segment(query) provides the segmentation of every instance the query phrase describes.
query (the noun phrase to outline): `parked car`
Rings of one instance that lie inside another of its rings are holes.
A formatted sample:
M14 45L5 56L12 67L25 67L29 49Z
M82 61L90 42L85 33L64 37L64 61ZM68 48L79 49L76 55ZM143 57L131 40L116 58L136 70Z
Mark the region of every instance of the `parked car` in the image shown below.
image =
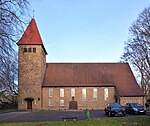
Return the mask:
M138 103L126 103L125 107L126 111L126 113L135 114L146 114L146 110L143 105L142 105Z
M108 104L107 104L104 110L106 115L109 116L125 116L126 114L125 108L120 105L121 104L115 103L110 103Z

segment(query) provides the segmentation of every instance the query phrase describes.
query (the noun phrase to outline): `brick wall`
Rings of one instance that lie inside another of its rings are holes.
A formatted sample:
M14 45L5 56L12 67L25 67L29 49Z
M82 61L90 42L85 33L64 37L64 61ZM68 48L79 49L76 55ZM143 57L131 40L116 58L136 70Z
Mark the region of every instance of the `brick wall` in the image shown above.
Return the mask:
M105 88L108 88L108 99L106 102L104 99L104 89L105 87L73 87L75 90L75 101L77 101L78 105L78 109L103 109L107 103L111 102L115 102L115 91L114 87L107 87ZM68 110L69 108L69 101L71 101L72 100L71 95L71 87L62 87L64 90L64 97L60 97L60 88L53 88L53 97L49 97L49 87L45 87L42 89L43 95L43 109L46 110L66 110L64 109ZM82 89L85 88L86 90L86 101L82 101ZM97 88L97 99L95 102L93 99L93 89L96 88ZM64 106L60 106L60 100L64 100ZM53 101L52 102L52 106L49 106L49 100Z
M145 98L143 97L120 97L120 104L124 106L126 103L139 103L143 105L145 104Z
M24 100L24 98L31 97L35 98L34 99L34 101L32 103L32 109L41 109L41 86L43 79L45 71L46 66L46 62L45 55L43 49L41 45L19 45L19 56L18 63L19 67L18 72L18 85L19 89L18 94L18 109L27 109L27 101ZM24 48L32 48L30 49L36 48L36 53L32 52L24 52Z

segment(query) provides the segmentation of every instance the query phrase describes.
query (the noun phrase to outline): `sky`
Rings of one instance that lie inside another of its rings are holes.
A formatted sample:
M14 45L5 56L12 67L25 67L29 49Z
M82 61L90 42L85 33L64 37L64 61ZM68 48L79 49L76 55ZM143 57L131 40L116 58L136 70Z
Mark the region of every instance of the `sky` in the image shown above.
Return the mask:
M34 10L34 17L38 26L44 45L48 53L47 58L47 62L119 62L125 46L125 41L127 41L129 37L129 28L133 22L137 19L139 13L143 11L144 8L150 5L150 0L33 0L28 2L30 2L31 10Z

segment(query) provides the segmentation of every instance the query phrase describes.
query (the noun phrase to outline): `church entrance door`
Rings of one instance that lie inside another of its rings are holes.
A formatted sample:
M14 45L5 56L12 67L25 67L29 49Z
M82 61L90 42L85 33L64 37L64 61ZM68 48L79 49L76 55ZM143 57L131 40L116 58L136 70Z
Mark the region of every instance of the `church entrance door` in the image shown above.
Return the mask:
M77 101L69 101L69 109L78 109L78 106Z
M28 101L27 102L27 109L32 109L32 101L30 100Z
M32 97L27 97L23 99L27 102L27 109L32 109L32 101L35 99Z

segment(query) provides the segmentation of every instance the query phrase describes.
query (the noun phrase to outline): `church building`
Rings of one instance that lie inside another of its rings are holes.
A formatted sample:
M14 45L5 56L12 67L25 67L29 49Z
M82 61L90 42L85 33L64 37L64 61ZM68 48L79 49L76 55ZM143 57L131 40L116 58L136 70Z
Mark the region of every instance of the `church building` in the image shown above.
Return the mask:
M34 18L32 18L26 30L19 41L17 43L19 49L18 52L18 99L18 109L21 110L31 109L36 110L63 110L76 109L80 110L91 109L103 109L107 103L117 102L124 106L128 102L135 102L139 103L144 104L144 96L143 92L137 83L128 63L46 63L46 55L48 54L42 41L36 22Z

